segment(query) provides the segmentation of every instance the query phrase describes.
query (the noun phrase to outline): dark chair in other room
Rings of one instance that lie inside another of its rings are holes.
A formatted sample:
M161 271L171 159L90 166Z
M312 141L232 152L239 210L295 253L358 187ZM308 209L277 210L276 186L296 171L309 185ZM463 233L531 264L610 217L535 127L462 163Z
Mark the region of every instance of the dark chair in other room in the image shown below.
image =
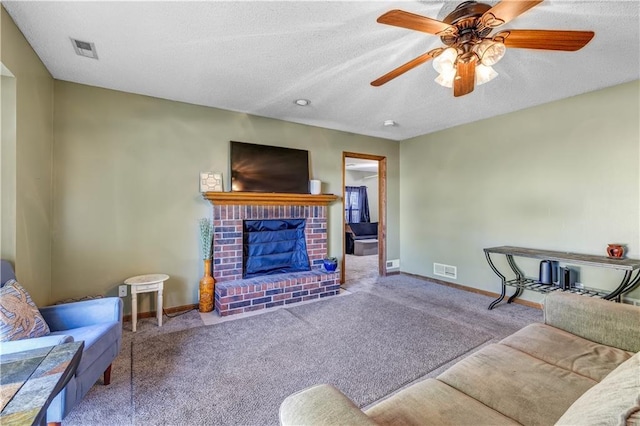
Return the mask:
M361 222L359 223L351 223L347 224L347 229L345 233L345 250L346 254L354 254L355 241L358 240L378 239L378 222Z

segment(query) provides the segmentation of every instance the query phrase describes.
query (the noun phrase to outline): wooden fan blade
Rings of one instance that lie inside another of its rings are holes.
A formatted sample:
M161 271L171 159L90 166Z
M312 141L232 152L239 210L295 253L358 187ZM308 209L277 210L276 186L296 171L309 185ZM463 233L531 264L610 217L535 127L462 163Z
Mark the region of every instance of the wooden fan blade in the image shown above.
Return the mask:
M480 19L480 28L495 28L510 21L543 1L544 0L502 0L482 15Z
M433 58L433 56L436 52L444 50L439 48L430 51L408 62L393 70L379 78L370 83L372 84L370 85L378 87L399 76L412 69L417 66L422 64Z
M552 30L509 30L497 33L492 39L502 41L508 48L518 48L569 51L577 51L583 47L594 37L595 33L591 31L574 31Z
M377 20L377 22L385 24L414 30L436 35L453 35L457 34L457 28L443 22L419 15L397 9L389 11L382 15Z
M457 69L453 84L454 88L454 96L457 97L463 96L470 93L474 90L475 78L475 73L476 63L472 61L468 62L464 62L458 61L456 69Z

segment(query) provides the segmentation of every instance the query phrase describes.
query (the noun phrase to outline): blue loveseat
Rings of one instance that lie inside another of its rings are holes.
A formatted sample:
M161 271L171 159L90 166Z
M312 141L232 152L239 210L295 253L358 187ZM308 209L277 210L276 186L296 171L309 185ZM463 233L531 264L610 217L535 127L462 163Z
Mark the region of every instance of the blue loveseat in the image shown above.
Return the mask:
M46 419L48 423L60 423L104 373L104 385L110 384L111 364L119 352L121 346L123 305L121 299L116 297L110 297L38 308L51 332L47 336L4 342L0 346L0 353L12 353L75 341L84 341L84 350L76 372L62 391L54 398L47 411ZM0 281L1 286L15 277L12 267L7 261L1 260Z

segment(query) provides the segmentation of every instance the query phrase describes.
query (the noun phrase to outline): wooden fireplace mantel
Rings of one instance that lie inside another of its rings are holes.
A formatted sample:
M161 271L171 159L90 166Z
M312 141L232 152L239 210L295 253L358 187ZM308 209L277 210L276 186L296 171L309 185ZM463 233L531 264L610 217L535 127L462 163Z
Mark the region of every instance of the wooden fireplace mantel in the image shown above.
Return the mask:
M203 197L215 205L303 205L326 206L340 198L333 194L321 194L317 195L305 194L283 193L235 192L204 192Z

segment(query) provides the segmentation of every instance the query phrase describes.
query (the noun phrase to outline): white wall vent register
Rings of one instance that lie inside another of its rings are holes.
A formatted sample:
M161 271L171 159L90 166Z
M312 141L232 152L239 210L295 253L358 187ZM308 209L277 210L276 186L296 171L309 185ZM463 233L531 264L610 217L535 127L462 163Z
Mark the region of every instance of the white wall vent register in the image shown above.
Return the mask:
M433 271L434 275L442 276L447 278L456 279L457 277L457 267L438 263L433 263Z
M98 59L96 48L94 43L82 41L71 38L72 44L76 53L78 55L95 59Z
M391 260L387 260L386 262L386 266L387 270L392 269L398 269L400 266L400 260L398 259L395 259Z

